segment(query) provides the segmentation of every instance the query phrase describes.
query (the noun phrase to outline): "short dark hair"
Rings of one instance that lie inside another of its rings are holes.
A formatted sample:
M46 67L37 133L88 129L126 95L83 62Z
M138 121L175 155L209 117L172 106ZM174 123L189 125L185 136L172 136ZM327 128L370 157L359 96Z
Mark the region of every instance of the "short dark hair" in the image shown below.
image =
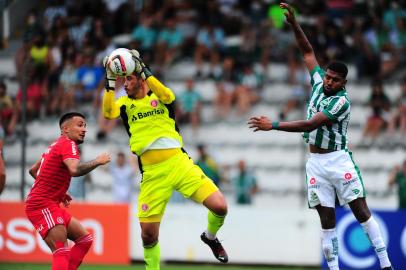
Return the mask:
M348 69L346 65L347 64L345 64L341 62L336 61L329 63L326 69L329 69L339 74L345 79L348 73Z
M80 117L84 119L86 119L86 117L82 114L78 112L69 112L62 115L62 116L59 121L59 126L62 127L62 124L76 116Z

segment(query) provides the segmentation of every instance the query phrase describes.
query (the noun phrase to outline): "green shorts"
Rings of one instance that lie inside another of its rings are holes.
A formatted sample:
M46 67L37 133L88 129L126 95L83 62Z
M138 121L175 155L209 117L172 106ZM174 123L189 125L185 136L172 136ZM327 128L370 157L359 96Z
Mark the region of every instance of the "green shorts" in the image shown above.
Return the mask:
M143 175L140 187L140 192L138 202L138 216L141 222L160 222L165 210L167 204L174 190L180 192L184 197L189 198L204 185L203 195L201 193L199 196L200 203L218 189L212 182L194 162L186 153L181 152L160 163L143 166Z

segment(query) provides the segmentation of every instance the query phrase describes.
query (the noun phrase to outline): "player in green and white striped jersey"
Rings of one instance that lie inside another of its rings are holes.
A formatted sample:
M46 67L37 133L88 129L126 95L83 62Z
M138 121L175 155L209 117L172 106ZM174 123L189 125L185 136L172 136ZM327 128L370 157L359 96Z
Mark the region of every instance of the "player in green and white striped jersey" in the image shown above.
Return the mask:
M353 161L351 152L347 150L347 129L350 118L350 104L345 87L348 70L345 64L338 62L331 62L324 72L319 66L312 47L295 18L293 10L287 3L281 3L280 7L286 10L285 14L287 21L293 29L298 46L303 55L305 63L311 74L312 95L307 110L307 120L283 122L271 122L267 116L253 117L248 122L250 128L254 128L254 132L259 131L279 130L289 132L303 132L305 140L309 144L310 156L306 165L307 190L309 207L316 209L319 215L322 228L322 249L328 265L331 270L338 270L338 244L335 226L335 202L336 194L341 205L348 203L355 217L361 224L372 244L379 260L382 269L392 269L381 233L378 225L372 216L365 199L365 192L360 171Z

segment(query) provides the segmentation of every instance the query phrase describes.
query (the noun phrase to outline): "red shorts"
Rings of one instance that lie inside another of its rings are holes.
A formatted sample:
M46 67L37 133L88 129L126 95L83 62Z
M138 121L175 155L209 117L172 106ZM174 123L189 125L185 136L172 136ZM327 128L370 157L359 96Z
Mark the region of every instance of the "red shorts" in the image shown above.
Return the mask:
M71 219L71 215L64 209L60 208L59 206L54 204L54 205L45 206L44 208L35 210L26 210L26 214L28 218L35 228L38 231L42 238L46 238L48 231L57 225L63 225L66 227L68 226Z

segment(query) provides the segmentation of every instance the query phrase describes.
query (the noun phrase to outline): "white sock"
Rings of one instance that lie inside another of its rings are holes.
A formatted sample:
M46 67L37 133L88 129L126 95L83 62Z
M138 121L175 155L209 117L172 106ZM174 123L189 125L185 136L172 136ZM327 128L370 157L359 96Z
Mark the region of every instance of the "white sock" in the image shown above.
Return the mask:
M388 256L385 243L384 242L381 234L380 229L378 224L372 216L365 222L361 224L365 233L366 233L379 259L380 263L380 267L382 268L391 266Z
M339 270L338 263L338 243L337 236L335 228L331 229L323 229L321 230L322 234L321 238L322 250L327 263L330 270Z
M214 235L206 230L205 232L206 236L209 240L215 240L216 239L216 235Z

